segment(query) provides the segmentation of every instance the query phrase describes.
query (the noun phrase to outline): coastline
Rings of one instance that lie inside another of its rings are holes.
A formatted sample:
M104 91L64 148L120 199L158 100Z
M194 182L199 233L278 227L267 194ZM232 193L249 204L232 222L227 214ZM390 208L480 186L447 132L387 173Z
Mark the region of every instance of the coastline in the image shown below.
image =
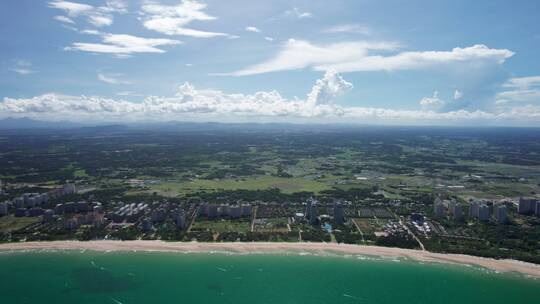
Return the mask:
M82 250L105 251L127 251L199 253L217 252L243 254L256 253L289 253L298 254L309 253L321 255L335 254L376 256L383 258L403 258L414 261L421 262L476 266L500 272L515 272L535 278L540 278L540 265L514 260L497 260L488 258L457 254L444 254L410 249L330 243L279 243L265 242L243 243L239 242L223 243L178 242L150 241L139 240L135 241L114 241L101 240L97 241L66 241L6 243L0 245L0 251L49 250Z

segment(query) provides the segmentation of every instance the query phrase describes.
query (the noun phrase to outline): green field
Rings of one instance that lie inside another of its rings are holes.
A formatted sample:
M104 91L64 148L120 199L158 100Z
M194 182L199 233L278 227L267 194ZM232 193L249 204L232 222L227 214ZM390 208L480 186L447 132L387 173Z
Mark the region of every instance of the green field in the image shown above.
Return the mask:
M199 179L192 181L166 182L154 185L150 187L150 191L157 192L161 195L172 197L183 194L201 191L230 190L235 190L239 189L246 190L262 190L274 188L278 188L285 193L291 193L304 191L318 193L321 191L331 189L329 185L317 181L307 180L300 178L286 178L270 176L255 176L253 177L231 179L209 180Z
M243 233L247 232L251 230L250 221L235 221L222 219L220 220L213 220L197 219L191 228L191 231L205 231L207 230L220 233L223 232L239 232Z

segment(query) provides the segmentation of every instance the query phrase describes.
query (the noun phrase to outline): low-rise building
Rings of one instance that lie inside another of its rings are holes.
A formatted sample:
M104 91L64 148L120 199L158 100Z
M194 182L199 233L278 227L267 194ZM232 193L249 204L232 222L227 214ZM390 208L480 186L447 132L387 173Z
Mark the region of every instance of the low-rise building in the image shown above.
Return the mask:
M53 221L55 213L54 212L52 209L48 209L44 211L42 219L43 222L49 222Z

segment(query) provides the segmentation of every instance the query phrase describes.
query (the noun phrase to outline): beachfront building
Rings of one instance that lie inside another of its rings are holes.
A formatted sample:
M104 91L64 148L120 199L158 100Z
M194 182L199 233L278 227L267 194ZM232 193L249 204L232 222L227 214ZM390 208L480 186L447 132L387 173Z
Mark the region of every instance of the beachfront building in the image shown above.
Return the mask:
M336 225L343 225L345 221L344 213L344 209L342 203L338 201L338 202L335 203L334 208L334 221Z
M307 204L306 212L306 216L310 224L314 225L317 224L318 220L317 206L316 205L317 201L313 199L310 199Z

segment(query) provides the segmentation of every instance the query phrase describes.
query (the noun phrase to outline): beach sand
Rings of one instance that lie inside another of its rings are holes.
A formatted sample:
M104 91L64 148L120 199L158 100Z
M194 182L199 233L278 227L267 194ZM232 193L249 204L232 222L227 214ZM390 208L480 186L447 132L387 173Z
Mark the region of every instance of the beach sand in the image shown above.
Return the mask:
M265 243L261 242L251 243L243 243L239 242L223 243L178 242L146 241L142 240L132 241L115 241L99 240L86 242L74 241L32 242L10 243L0 244L0 250L5 251L16 250L84 250L107 251L144 251L205 253L212 252L235 253L243 254L252 253L283 253L302 254L307 253L321 255L335 254L348 255L360 255L375 256L385 258L403 258L415 261L435 263L445 263L476 266L500 272L515 272L540 279L540 265L513 260L500 260L466 255L433 253L425 251L397 248L328 243Z

